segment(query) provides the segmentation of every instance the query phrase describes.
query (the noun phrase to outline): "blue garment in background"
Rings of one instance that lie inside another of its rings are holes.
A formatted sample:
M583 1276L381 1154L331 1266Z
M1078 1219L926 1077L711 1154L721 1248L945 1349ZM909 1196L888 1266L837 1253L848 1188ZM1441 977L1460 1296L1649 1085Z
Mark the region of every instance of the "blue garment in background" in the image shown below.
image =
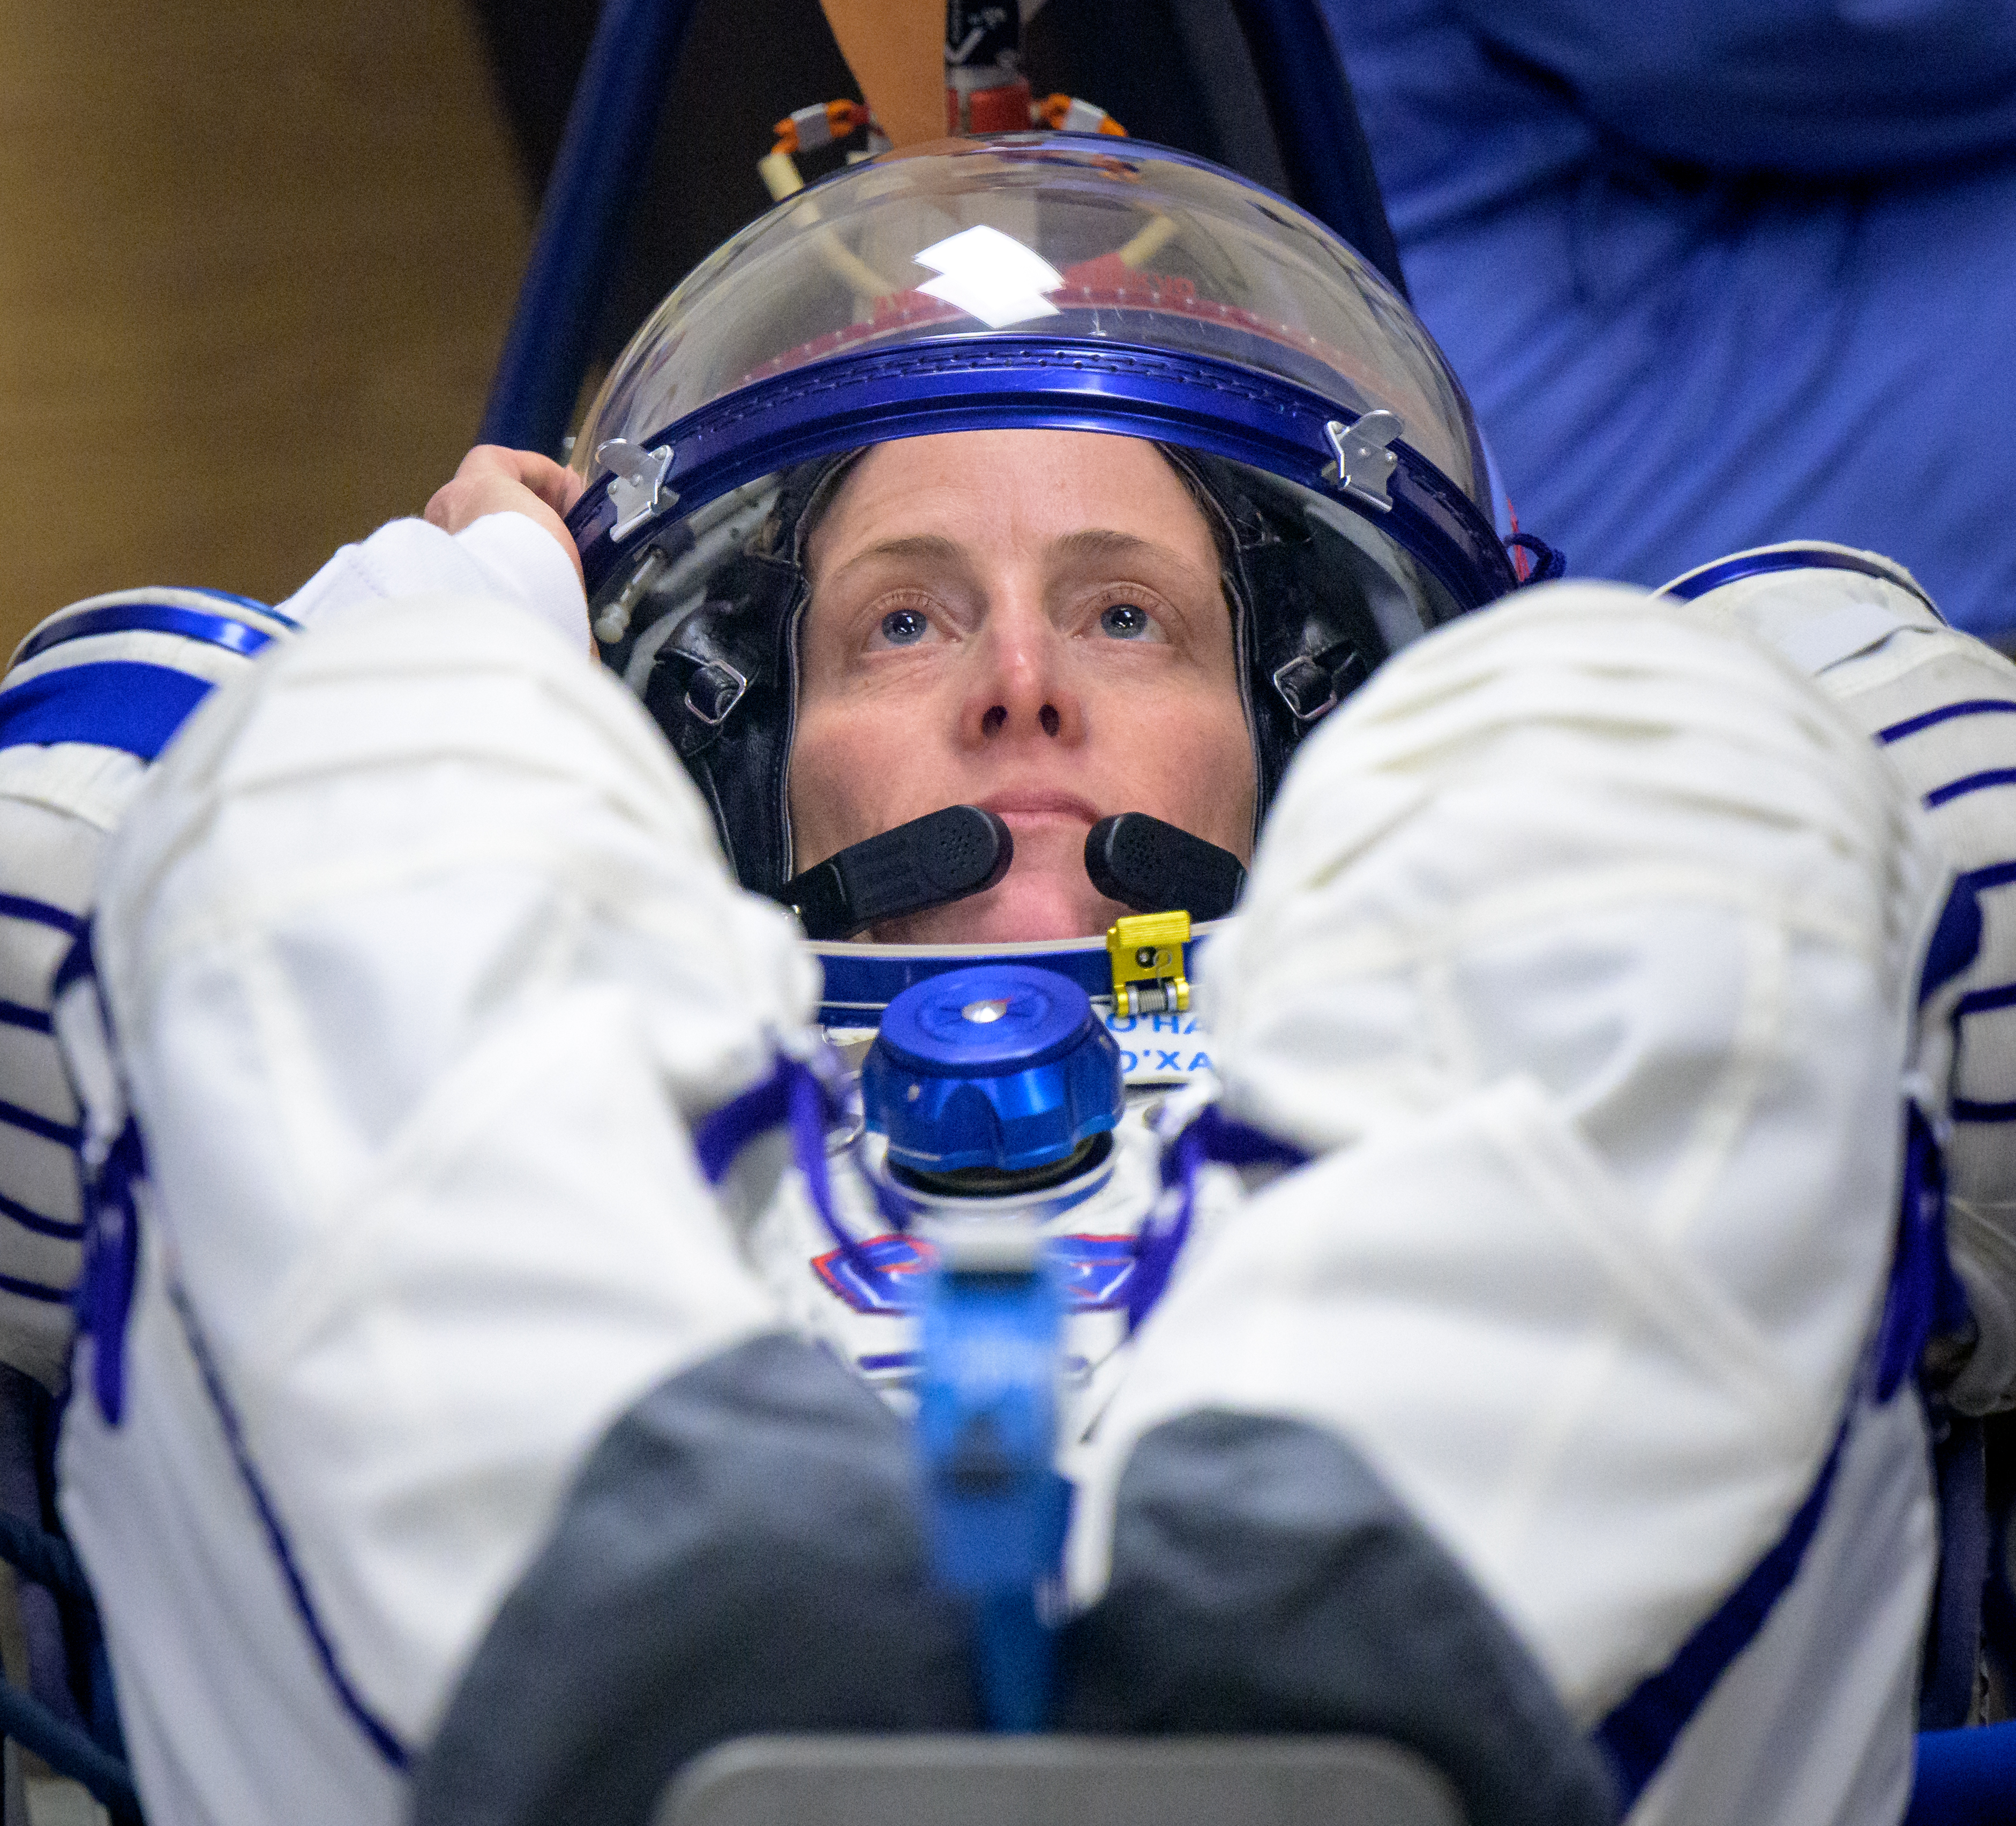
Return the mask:
M1729 551L1787 538L1824 538L1883 551L1910 566L1952 620L1978 632L2016 631L2016 0L1676 0L1646 9L1606 0L1323 0L1350 73L1417 307L1469 388L1523 525L1564 548L1572 572L1654 584Z

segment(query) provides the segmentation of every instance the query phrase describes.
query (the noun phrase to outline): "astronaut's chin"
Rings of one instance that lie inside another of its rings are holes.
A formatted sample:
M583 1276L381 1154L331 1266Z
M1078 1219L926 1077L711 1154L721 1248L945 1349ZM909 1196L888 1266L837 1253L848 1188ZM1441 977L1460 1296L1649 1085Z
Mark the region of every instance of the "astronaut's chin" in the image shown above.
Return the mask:
M1129 910L1099 895L1080 864L1073 870L1025 868L1019 862L1002 883L984 894L879 925L863 936L878 942L948 946L1060 941L1102 935L1114 920Z

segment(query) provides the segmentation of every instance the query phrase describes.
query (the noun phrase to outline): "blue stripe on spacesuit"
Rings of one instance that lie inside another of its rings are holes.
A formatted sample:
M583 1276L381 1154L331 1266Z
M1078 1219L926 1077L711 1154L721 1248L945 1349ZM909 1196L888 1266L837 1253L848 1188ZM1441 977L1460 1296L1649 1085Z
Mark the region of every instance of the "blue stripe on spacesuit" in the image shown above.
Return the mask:
M0 1291L48 1304L68 1304L71 1292L66 1288L61 1288L0 1273Z
M1701 1623L1665 1666L1648 1677L1597 1726L1593 1737L1611 1758L1618 1779L1620 1813L1628 1814L1699 1707L1763 1628L1780 1597L1795 1583L1823 1518L1847 1441L1864 1403L1888 1403L1912 1383L1930 1338L1953 1333L1967 1322L1966 1295L1951 1266L1946 1241L1944 1170L1931 1122L1915 1103L1906 1103L1897 1234L1881 1318L1868 1360L1853 1380L1844 1415L1809 1491L1774 1543L1721 1605Z
M32 1232L68 1241L81 1240L85 1228L81 1220L73 1221L46 1216L5 1195L0 1193L0 1216Z
M49 1012L0 999L0 1025L9 1025L47 1034L52 1030Z
M1957 718L1982 715L2016 713L2016 700L1975 699L1954 702L1898 722L1877 732L1875 740L1882 745L1908 737L1924 729Z
M1923 802L1930 809L1977 791L2016 783L2016 767L1985 770L1956 780L1924 794Z
M0 893L0 917L16 918L45 925L74 937L82 931L85 922L80 917L61 907L25 896Z
M19 650L13 662L18 665L49 650L74 639L125 632L145 632L172 635L249 657L271 644L275 636L237 619L164 604L125 602L85 610L45 623Z
M411 1760L406 1749L363 1701L344 1671L310 1596L281 1522L255 1467L236 1412L225 1392L217 1367L185 1291L171 1278L167 1291L243 1485L252 1502L295 1609L309 1636L315 1655L343 1707L377 1752L394 1769L405 1772Z
M1852 1421L1852 1414L1838 1428L1817 1478L1776 1543L1719 1608L1701 1623L1666 1666L1643 1681L1598 1725L1593 1735L1611 1759L1618 1779L1620 1815L1629 1813L1686 1726L1729 1668L1760 1631L1780 1596L1792 1584L1822 1518Z
M1867 575L1904 588L1913 588L1894 567L1855 551L1823 546L1796 546L1740 553L1681 578L1655 593L1683 601L1691 601L1715 589L1751 577L1798 569L1832 569Z
M1960 998L1954 1008L1954 1018L1958 1019L1975 1014L2016 1006L2016 983L1994 986L1968 992Z
M239 593L207 586L195 586L195 592L254 610L293 631L301 632L304 625L278 609Z
M0 1122L75 1151L81 1145L82 1130L0 1100Z
M156 758L212 686L211 681L169 668L131 661L103 661L42 674L0 692L0 747L75 742L120 750L149 762Z

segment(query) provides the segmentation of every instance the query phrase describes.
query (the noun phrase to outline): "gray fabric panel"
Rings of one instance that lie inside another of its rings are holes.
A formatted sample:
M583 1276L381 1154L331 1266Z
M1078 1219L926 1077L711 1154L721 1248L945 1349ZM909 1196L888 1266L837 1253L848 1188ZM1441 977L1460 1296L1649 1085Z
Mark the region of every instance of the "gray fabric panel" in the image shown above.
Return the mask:
M1145 1435L1129 1460L1118 1492L1112 1583L1105 1598L1068 1632L1063 1730L1115 1732L1348 1731L1388 1738L1417 1749L1455 1783L1470 1826L1600 1826L1616 1816L1607 1770L1567 1716L1545 1677L1481 1593L1345 1442L1310 1426L1277 1418L1208 1411L1186 1415Z
M663 1383L611 1428L585 1466L547 1545L502 1608L466 1672L416 1777L412 1818L420 1826L548 1826L560 1820L642 1826L669 1774L711 1743L758 1731L971 1729L977 1720L964 1617L931 1587L920 1521L921 1493L907 1428L830 1354L797 1340L769 1336L738 1347Z

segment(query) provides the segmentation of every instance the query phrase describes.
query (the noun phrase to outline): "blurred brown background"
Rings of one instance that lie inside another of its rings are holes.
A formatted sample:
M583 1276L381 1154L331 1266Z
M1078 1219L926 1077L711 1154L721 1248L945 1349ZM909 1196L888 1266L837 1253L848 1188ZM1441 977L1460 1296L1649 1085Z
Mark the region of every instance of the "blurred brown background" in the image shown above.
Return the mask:
M530 245L533 221L599 9L588 0L0 0L0 661L37 621L84 595L150 584L209 585L274 602L292 592L340 545L424 503L473 439ZM934 131L944 0L704 0L696 11L593 343L603 362L689 265L768 205L755 167L778 117L804 104L861 93L838 41L848 42L902 139ZM1288 186L1223 0L1101 0L1043 8L1024 38L1037 89L1096 94L1138 133L1229 163L1280 189Z
M532 213L473 16L456 0L12 0L0 7L0 654L49 610L88 592L149 582L213 585L272 601L291 592L337 545L423 503L471 441L528 243Z

